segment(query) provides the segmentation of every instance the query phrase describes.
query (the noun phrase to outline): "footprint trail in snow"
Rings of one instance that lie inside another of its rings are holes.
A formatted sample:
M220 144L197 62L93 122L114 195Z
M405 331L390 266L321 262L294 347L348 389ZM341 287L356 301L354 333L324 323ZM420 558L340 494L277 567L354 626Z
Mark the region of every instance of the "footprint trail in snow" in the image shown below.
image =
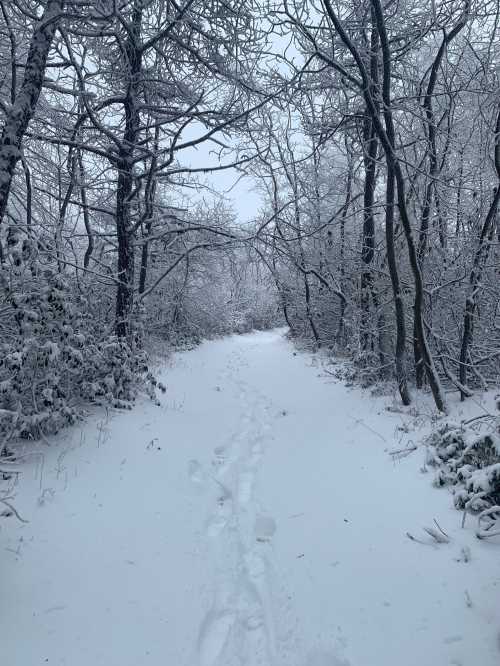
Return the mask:
M217 567L213 592L215 601L202 623L198 644L199 666L211 666L241 664L245 666L274 666L277 653L275 619L270 580L271 573L265 551L277 529L276 522L272 517L263 514L255 491L259 468L272 434L272 419L270 401L255 389L237 379L238 358L231 360L224 379L226 385L232 386L238 398L242 413L237 427L226 443L215 448L213 454L211 480L217 487L217 498L208 516L206 536L211 540L212 557Z

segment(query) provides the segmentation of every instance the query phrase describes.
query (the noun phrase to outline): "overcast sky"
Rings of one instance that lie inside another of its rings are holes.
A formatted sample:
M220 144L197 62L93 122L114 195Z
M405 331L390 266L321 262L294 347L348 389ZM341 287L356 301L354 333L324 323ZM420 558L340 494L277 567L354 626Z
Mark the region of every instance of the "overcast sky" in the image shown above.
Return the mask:
M221 194L233 208L241 222L246 222L253 219L256 215L263 202L259 193L255 191L255 180L250 177L242 176L241 172L234 169L230 169L199 176L200 180L204 181L214 190ZM195 168L217 167L223 164L230 164L234 157L228 156L220 161L216 151L218 146L212 142L207 141L194 148L183 150L179 157L180 163L184 166ZM200 124L193 123L182 133L182 141L196 138L202 136L207 130ZM214 196L206 188L201 188L198 193L192 190L187 194L192 200L203 199L213 200ZM221 134L218 138L228 143L228 137Z

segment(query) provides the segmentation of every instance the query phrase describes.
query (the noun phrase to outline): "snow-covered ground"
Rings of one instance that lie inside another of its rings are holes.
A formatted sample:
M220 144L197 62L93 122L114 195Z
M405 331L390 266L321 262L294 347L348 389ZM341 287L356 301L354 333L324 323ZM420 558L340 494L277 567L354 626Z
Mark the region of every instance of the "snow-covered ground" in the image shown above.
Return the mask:
M0 660L10 666L66 665L85 666L497 666L500 662L500 541L477 541L472 518L461 530L461 514L453 508L449 492L431 487L432 473L422 473L422 450L396 462L388 453L420 439L429 419L385 410L392 398L371 398L367 392L345 386L325 374L317 357L295 353L280 331L230 337L175 356L162 375L168 389L162 408L146 402L132 412L92 418L84 425L65 432L53 447L40 446L43 456L23 465L14 503L27 524L0 519ZM435 545L421 528L434 526L434 518L452 541ZM409 540L407 531L426 543Z

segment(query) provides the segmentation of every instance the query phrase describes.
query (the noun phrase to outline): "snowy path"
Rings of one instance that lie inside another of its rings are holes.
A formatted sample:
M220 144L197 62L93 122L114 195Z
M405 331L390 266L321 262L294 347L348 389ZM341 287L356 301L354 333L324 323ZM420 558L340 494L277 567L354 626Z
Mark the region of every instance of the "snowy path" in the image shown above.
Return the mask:
M23 526L2 519L0 537L0 649L2 662L11 666L65 665L72 666L443 666L497 666L500 662L500 544L477 542L471 529L460 530L460 514L452 509L449 493L431 488L431 475L420 473L421 452L394 464L387 452L419 437L410 418L383 410L389 399L376 399L324 377L308 355L295 355L279 331L234 337L205 344L191 352L177 355L163 376L169 391L161 409L148 403L132 412L92 420L62 437L57 447L44 450L43 464L26 465L15 505L30 522ZM414 543L405 536L406 531L419 535L435 518L453 541L437 546ZM407 420L410 431L405 435L400 427Z

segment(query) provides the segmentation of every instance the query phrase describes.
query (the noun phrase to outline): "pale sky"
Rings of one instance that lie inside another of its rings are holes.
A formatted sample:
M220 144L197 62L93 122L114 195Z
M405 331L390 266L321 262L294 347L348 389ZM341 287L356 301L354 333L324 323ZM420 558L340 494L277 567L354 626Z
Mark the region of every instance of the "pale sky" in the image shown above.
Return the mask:
M223 195L234 209L240 222L246 222L254 218L263 202L260 196L255 190L255 182L253 178L244 176L234 168L205 175L201 174L200 179L206 182L215 190ZM179 156L179 160L183 166L188 166L194 168L216 167L220 165L219 157L215 152L217 145L208 141L196 147L184 150ZM207 130L200 123L196 126L193 122L182 134L183 140L189 140L203 135ZM207 189L201 189L199 197L191 190L188 196L194 200L198 198L213 199ZM232 158L228 157L222 160L223 164L231 163ZM228 143L228 137L221 134L219 138Z

